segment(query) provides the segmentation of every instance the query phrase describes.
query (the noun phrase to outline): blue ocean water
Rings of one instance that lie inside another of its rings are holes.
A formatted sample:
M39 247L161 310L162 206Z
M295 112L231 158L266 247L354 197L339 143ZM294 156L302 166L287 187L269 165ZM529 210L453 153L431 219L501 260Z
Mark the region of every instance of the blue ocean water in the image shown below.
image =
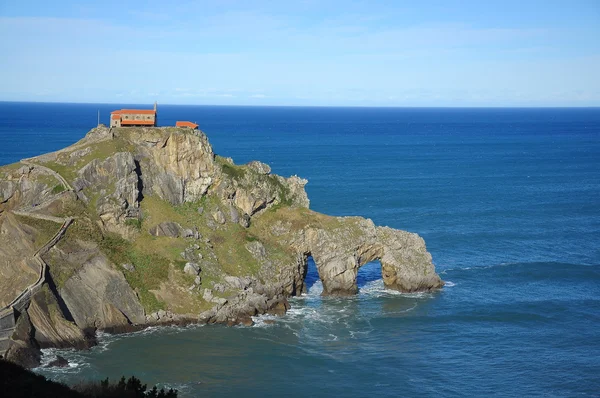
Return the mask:
M453 109L228 107L159 105L159 125L172 125L178 119L196 121L207 134L215 152L241 163L256 159L270 164L274 172L286 176L296 174L309 179L307 187L312 209L334 215L360 215L373 219L376 223L419 233L426 241L439 273L448 284L442 291L429 294L402 295L383 290L377 262L366 265L359 272L360 295L349 299L321 299L313 267L308 295L293 299L291 312L271 325L262 316L254 327L219 327L159 328L122 336L101 335L101 344L88 352L61 352L73 365L65 370L39 370L43 375L66 382L134 374L146 382L178 388L182 396L216 395L277 396L468 396L598 396L600 389L600 115L600 109ZM0 165L61 148L79 139L97 123L97 110L107 124L109 112L121 105L0 103Z

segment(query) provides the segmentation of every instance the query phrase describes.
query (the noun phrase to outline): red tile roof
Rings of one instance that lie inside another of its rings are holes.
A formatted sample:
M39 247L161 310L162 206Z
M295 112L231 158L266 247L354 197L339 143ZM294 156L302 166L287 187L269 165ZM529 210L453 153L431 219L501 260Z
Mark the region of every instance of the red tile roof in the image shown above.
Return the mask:
M194 129L198 128L198 124L193 123L188 121L177 121L176 124L177 127L189 127L193 129Z
M110 113L113 114L152 114L152 115L156 114L156 111L152 110L146 110L126 109L120 109L122 110L117 110Z
M154 125L156 121L152 120L122 120L121 123L121 125Z

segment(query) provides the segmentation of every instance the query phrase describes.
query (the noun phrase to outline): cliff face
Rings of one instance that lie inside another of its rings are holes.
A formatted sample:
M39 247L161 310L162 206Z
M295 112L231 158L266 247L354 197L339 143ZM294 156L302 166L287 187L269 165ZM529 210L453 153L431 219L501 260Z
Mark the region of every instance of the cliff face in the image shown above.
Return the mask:
M65 149L0 168L0 254L5 260L0 265L0 302L6 305L37 279L39 263L46 264L45 286L24 304L6 355L18 358L34 346L83 347L93 343L89 332L97 329L124 331L154 323L195 322L249 323L252 315L267 312L284 313L289 307L285 298L303 293L308 256L314 257L326 296L357 294L357 270L368 261L380 260L385 287L405 292L425 291L442 287L422 238L415 234L374 225L371 220L355 217L332 217L311 211L304 187L307 181L297 177L285 178L271 174L270 167L257 161L241 166L214 154L206 136L201 132L175 128L99 128L91 130L83 140ZM75 220L64 230L57 234L66 218Z

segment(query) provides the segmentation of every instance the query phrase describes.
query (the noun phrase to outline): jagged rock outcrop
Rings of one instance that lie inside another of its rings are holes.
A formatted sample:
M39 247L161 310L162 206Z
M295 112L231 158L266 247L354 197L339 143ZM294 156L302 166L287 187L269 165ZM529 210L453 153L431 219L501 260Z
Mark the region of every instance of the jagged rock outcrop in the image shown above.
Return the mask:
M201 198L206 192L214 180L216 170L213 151L205 135L182 134L178 129L143 129L135 139L137 144L136 155L144 171L142 177L144 189L149 193L153 193L172 204L176 205L186 202L192 202ZM117 130L117 135L124 130Z
M136 170L137 166L132 154L128 152L120 152L103 160L95 159L78 171L78 176L73 183L73 188L80 198L89 203L95 199L95 210L107 231L128 235L128 232L124 225L124 221L128 219L137 219L139 215L140 184Z
M34 337L35 331L31 323L27 312L23 312L18 318L15 329L10 339L11 343L9 348L5 355L5 358L10 361L20 364L25 367L30 368L37 367L40 363L41 356L40 347Z
M27 310L30 321L34 329L34 337L41 348L55 347L56 348L77 348L82 349L90 347L91 343L86 337L82 330L73 323L65 319L63 314L55 297L46 285L44 288L34 295Z
M308 256L312 256L323 284L323 295L349 295L358 293L356 279L359 267L377 259L381 264L383 284L388 288L404 292L427 291L443 286L422 238L413 233L375 226L371 220L358 217L331 217L310 210L305 187L307 181L296 176L286 178L272 174L269 165L256 161L237 166L230 158L215 156L204 132L173 128L98 128L73 146L0 169L0 276L15 277L15 287L0 279L0 302L8 303L39 276L40 264L48 264L46 286L32 297L26 311L19 318L8 353L22 362L36 362L33 353L41 346L82 348L92 343L87 333L95 330L126 331L146 325L196 321L251 325L252 316L263 313L284 314L290 306L286 298L304 293ZM58 239L52 239L66 216L76 219ZM31 261L38 248L51 242L42 254Z

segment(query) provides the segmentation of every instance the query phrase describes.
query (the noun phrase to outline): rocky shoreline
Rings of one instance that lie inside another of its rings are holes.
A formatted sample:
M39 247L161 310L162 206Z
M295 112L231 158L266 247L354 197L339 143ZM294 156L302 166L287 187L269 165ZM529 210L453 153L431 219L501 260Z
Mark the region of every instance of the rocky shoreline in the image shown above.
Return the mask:
M39 365L39 349L47 347L87 349L95 343L94 334L97 329L119 334L157 325L203 323L251 325L253 316L268 313L283 315L290 308L287 298L304 293L308 257L314 258L325 295L343 296L357 294L356 278L359 267L371 261L380 261L385 288L406 292L429 291L443 286L422 238L416 234L374 225L371 220L358 217L332 217L312 211L304 187L307 181L295 176L286 178L271 174L270 166L257 161L236 166L231 159L215 156L204 132L178 128L97 128L77 143L65 149L0 168L0 259L0 304L4 307L0 340L0 355L28 367ZM20 309L6 306L40 274L40 263L45 277ZM65 219L73 220L67 226L58 224Z

